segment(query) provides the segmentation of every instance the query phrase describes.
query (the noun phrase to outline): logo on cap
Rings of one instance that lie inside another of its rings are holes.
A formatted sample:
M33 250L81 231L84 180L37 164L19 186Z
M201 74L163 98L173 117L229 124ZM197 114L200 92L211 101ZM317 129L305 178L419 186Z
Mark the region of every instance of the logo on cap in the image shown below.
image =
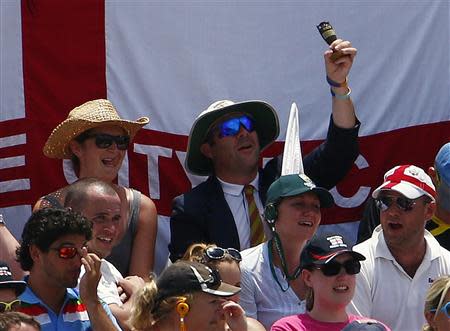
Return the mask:
M312 189L313 188L317 187L316 186L308 176L304 174L299 174L299 176L303 181L305 186L306 186Z
M344 242L342 237L337 235L335 236L328 237L326 238L330 243L330 249L335 248L342 247L347 248L347 246Z
M0 276L7 276L12 277L12 273L10 272L9 268L5 266L1 266L0 269Z
M401 166L396 166L385 173L384 178L384 182L379 187L375 189L371 196L376 199L381 190L393 190L398 192L410 199L416 199L423 195L427 195L430 199L435 200L436 191L431 179L425 172L423 169L413 165L399 165Z

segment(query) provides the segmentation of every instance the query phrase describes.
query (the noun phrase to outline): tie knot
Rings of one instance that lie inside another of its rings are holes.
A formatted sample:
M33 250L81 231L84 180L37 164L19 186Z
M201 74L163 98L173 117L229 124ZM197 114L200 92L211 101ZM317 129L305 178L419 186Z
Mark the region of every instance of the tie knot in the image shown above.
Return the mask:
M244 191L246 195L253 195L254 189L255 188L251 185L245 185L244 187Z

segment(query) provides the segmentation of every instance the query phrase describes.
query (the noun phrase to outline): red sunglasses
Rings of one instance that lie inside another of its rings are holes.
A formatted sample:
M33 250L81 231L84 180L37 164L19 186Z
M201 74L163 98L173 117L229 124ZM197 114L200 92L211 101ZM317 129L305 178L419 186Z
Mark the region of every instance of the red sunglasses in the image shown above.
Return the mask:
M77 248L72 246L61 246L63 247L55 248L50 248L50 249L58 252L58 256L63 259L70 259L74 258L77 254L80 255Z

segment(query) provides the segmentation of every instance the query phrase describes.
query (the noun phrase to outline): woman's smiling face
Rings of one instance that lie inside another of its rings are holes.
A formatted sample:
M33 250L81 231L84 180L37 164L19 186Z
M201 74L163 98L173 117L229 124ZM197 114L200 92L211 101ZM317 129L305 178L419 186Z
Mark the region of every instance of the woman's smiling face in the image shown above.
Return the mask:
M77 156L80 162L80 172L79 177L94 177L105 181L110 182L116 178L125 156L126 150L118 149L116 144L114 141L108 148L99 148L96 144L95 134L105 134L113 136L123 136L128 134L120 127L111 125L106 125L95 128L89 131L91 137L88 138L80 143L74 140L71 143L72 152Z

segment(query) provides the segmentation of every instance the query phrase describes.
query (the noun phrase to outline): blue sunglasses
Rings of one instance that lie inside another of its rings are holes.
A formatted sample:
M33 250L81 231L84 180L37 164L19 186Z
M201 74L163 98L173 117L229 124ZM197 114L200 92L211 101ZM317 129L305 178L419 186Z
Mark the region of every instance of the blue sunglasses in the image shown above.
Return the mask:
M254 129L254 120L250 117L247 115L241 115L243 116L233 118L226 120L220 124L219 125L218 127L220 132L219 137L221 138L229 136L233 136L237 135L240 130L240 128L241 124L248 132L252 132Z
M442 306L439 310L440 311L444 312L448 319L449 317L450 319L450 302L447 302L446 304ZM430 312L435 312L438 310L436 309L430 309Z

